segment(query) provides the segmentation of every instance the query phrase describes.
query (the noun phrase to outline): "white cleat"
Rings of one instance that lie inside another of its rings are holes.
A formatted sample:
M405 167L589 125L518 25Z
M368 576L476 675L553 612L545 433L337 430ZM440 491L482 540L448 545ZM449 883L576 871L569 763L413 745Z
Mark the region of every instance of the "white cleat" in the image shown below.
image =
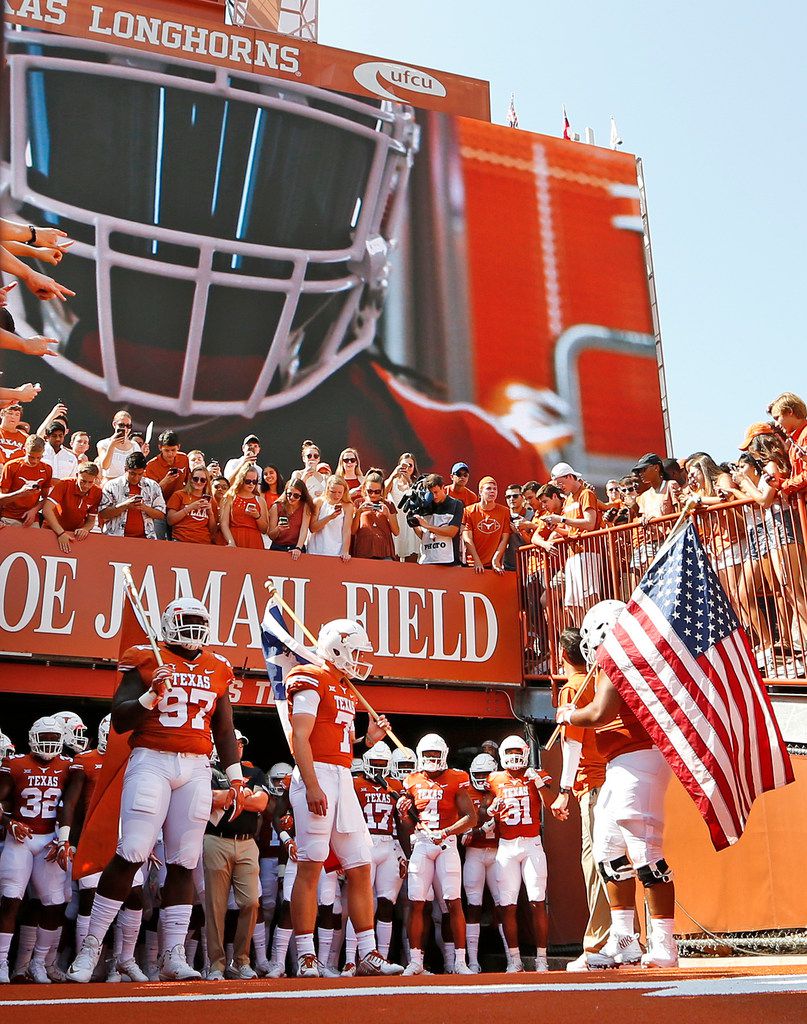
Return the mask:
M135 959L132 958L124 961L118 959L117 966L117 972L120 979L132 982L145 983L149 981L148 977L142 970Z
M481 965L477 962L470 962L468 966L473 974L479 974L482 972Z
M525 972L522 960L519 958L517 959L512 959L508 964L505 973L512 974Z
M453 973L456 975L472 975L477 973L463 961L457 961L455 964Z
M225 970L224 977L229 980L244 980L242 981L255 980L258 976L254 969L248 963L244 964L237 968L233 962Z
M187 963L184 945L178 943L172 949L165 951L160 960L159 975L159 981L173 981L200 980L202 975Z
M392 963L380 954L377 950L373 950L358 962L356 968L356 976L397 976L404 973L404 969L402 965Z
M224 979L224 974L217 969L212 969L208 971L206 976L206 980L214 982L223 981Z
M259 977L264 977L268 976L268 972L271 970L272 966L269 960L265 958L260 959L256 959L255 965L255 969Z
M0 984L10 984L9 966L7 958L0 961Z
M337 969L328 964L324 964L320 963L320 973L322 977L335 979L343 976L341 972Z
M679 962L677 945L674 940L670 943L666 943L655 945L651 942L646 953L641 957L641 966L644 968L678 968Z
M46 970L51 982L56 983L65 983L68 979L66 973L55 963L46 966Z
M322 977L319 968L319 963L315 954L304 954L298 957L298 969L297 976L304 978Z
M535 972L542 973L549 971L548 963L546 958L542 956L536 956L535 961L535 966L534 968Z
M101 946L97 938L91 935L87 935L78 954L66 972L69 982L87 983L91 980L101 954Z
M277 979L286 977L285 964L280 964L270 961L269 964L269 968L266 972L265 977L272 979Z
M643 950L638 940L638 934L618 934L612 933L598 956L612 961L614 966L620 967L627 966L635 966L639 964L643 954Z
M25 976L27 980L31 981L37 984L50 984L51 980L47 973L47 969L43 961L36 960L32 959L29 963Z
M403 971L403 976L409 976L422 975L425 973L423 965L414 962L410 962Z

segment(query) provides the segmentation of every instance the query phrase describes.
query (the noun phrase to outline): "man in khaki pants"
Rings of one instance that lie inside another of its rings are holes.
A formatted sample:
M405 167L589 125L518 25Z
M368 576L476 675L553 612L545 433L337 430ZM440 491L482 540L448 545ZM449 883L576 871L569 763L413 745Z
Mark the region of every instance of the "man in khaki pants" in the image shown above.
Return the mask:
M601 787L605 779L605 763L598 751L593 730L565 726L562 735L564 751L564 771L561 776L559 795L552 804L552 814L561 821L569 817L568 806L571 793L578 799L581 817L582 840L581 863L586 886L589 917L584 936L582 955L567 965L567 970L576 972L611 966L610 959L599 952L607 941L611 923L611 914L605 885L592 855L592 835L594 824L594 812ZM580 631L570 628L563 631L559 639L563 668L567 676L567 683L559 693L558 706L575 702L579 708L587 705L593 698L595 690L592 684L578 697L578 692L586 677L586 661L580 649ZM574 760L579 750L579 761L575 772ZM567 770L573 778L565 777Z
M250 946L258 912L260 894L258 848L255 840L260 814L269 802L264 773L247 762L241 762L248 795L244 809L235 822L231 822L228 809L214 825L215 811L204 836L203 859L205 886L205 908L207 941L210 964L208 980L221 980L225 977L242 980L250 980L258 977L250 965ZM224 934L228 900L231 886L239 912L234 942L233 964L226 964ZM214 768L212 782L214 790L228 786L226 778ZM245 738L236 730L242 756Z

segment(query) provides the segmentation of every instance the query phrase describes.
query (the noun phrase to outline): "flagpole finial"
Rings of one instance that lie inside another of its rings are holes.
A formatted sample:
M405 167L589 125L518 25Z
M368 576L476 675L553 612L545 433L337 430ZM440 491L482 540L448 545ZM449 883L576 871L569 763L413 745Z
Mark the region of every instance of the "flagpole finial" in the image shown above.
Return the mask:
M562 132L562 137L569 141L573 141L571 130L571 126L569 120L566 109L565 104L562 104L562 113L563 117Z
M623 141L618 132L615 117L611 114L610 123L610 147L613 151L623 146Z
M518 116L516 111L514 97L514 92L511 92L507 115L507 119L509 127L514 128L519 128L519 123Z

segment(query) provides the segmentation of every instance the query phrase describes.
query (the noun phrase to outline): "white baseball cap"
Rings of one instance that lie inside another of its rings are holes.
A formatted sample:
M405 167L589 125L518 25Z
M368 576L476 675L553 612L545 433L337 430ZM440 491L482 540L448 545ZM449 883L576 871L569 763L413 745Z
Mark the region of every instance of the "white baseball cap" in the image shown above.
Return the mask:
M574 470L570 464L565 462L560 462L553 467L551 471L551 477L555 479L560 477L569 475L581 478L580 474Z

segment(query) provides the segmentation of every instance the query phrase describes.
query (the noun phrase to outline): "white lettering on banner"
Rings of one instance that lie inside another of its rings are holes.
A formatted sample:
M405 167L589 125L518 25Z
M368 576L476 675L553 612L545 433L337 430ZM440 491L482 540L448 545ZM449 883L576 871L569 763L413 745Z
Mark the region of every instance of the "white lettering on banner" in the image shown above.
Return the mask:
M389 592L394 588L390 585L376 584L375 588L378 594L378 606L379 610L377 642L375 646L375 654L379 657L391 657L392 653L389 646L390 632Z
M0 628L8 632L18 632L26 628L33 619L39 604L40 588L40 582L37 564L33 557L24 552L15 552L7 556L0 565ZM6 593L8 589L16 595L20 592L19 584L9 588L9 576L16 561L21 561L27 570L27 585L25 585L26 600L23 609L17 622L13 624L8 621L6 614Z
M299 75L300 61L300 48L265 40L251 37L223 31L213 31L191 24L117 10L110 14L102 5L92 5L89 32L122 40L128 40L148 46L157 46L241 64ZM24 4L39 3L39 0L24 0ZM20 13L14 11L5 0L10 13ZM55 5L60 0L48 0ZM60 23L65 20L63 10Z
M66 19L66 8L68 0L45 0L44 4L39 0L23 0L15 5L11 0L4 0L4 10L7 15L15 16L22 19L54 25L62 25Z
M106 626L103 614L99 613L95 618L94 627L97 635L102 639L109 639L119 633L121 627L125 588L123 569L131 568L130 563L109 562L114 572L112 587L112 601ZM161 609L157 593L153 567L148 565L138 592L153 631L157 637L161 637L160 621L161 617Z
M465 660L480 662L487 661L492 655L495 650L498 638L498 620L492 603L486 595L476 592L463 592L462 593L465 606L465 630L467 647L464 656ZM487 645L481 656L476 649L476 618L475 605L477 601L481 602L487 619Z
M403 98L383 86L382 81L401 90L438 97L446 97L446 87L434 76L422 70L393 62L381 61L368 61L355 67L353 74L357 82L370 92L385 99L399 100Z
M42 597L42 612L39 626L34 631L40 633L71 635L75 618L75 611L64 625L59 627L53 626L53 618L55 607L58 603L59 612L64 614L65 608L65 592L68 578L76 580L77 559L57 556L43 556L46 566ZM68 570L62 577L61 582L57 589L58 570L60 565L66 566Z
M418 616L419 610L416 606L412 608L411 599L416 596L420 601L424 611L426 607L426 599L425 590L419 588L399 587L400 596L399 631L399 656L409 658L421 658L426 657L428 646L428 640L424 639L423 645L417 652L410 649L410 629L414 629L414 639L418 638L419 629Z
M237 646L233 636L239 625L247 625L250 630L251 638L249 646L260 647L260 637L258 613L252 578L248 573L244 578L235 611L228 638L221 646L232 647ZM240 614L243 606L245 614Z
M434 651L432 656L435 660L454 661L459 658L462 642L462 637L458 638L456 647L453 652L447 653L444 648L444 632L443 599L448 591L432 589L430 593L433 601L433 623Z

